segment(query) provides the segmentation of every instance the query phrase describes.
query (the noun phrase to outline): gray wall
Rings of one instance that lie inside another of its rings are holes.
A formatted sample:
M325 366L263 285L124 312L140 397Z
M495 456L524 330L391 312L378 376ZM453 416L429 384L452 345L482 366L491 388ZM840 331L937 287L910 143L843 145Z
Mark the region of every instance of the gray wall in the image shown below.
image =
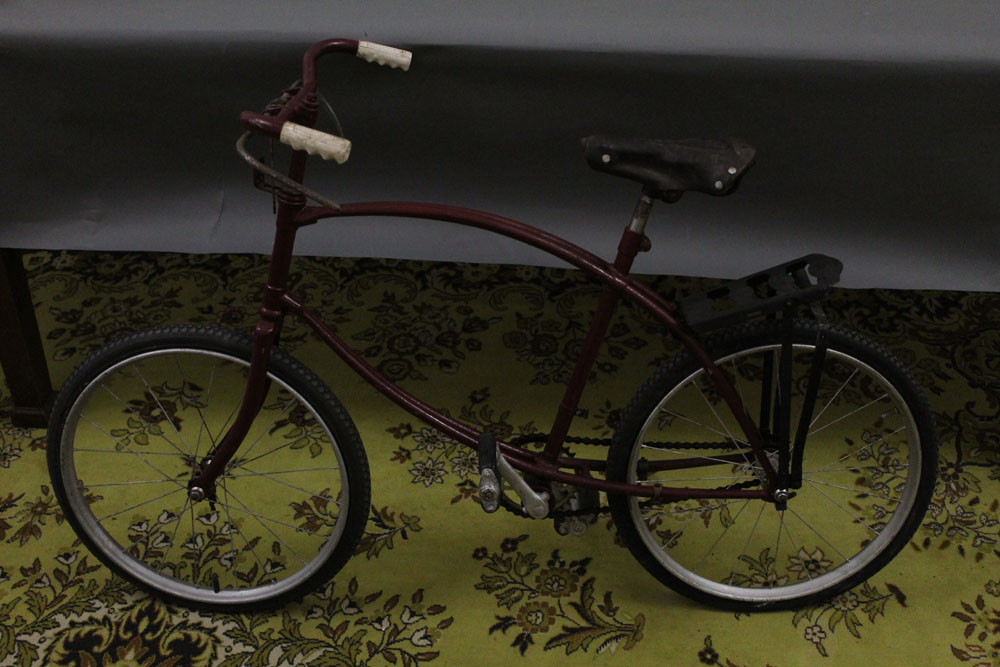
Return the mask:
M841 2L822 7L797 2L707 3L464 2L460 3L140 3L136 2L8 3L0 11L0 140L7 157L0 166L0 246L259 252L269 249L270 200L249 187L249 172L233 151L238 110L258 108L296 76L304 44L330 35L364 38L412 48L416 59L408 74L333 56L321 69L321 79L355 148L347 166L318 165L308 180L342 202L372 198L429 200L483 208L540 225L609 257L638 191L633 184L589 171L581 158L578 138L594 132L658 137L738 136L757 146L760 157L738 193L723 200L691 194L673 207L658 205L649 231L654 249L636 265L639 271L734 277L814 250L843 258L847 285L1000 290L996 254L1000 244L1000 6L991 3ZM330 222L301 232L304 253L544 263L548 258L504 240L427 221Z

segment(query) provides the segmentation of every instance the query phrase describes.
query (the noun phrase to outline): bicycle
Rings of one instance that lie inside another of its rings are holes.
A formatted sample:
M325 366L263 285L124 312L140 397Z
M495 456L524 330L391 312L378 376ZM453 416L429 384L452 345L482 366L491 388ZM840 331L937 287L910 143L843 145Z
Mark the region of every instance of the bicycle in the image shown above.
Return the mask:
M260 113L242 112L238 151L254 168L254 183L277 201L275 240L257 323L251 337L207 326L169 325L126 336L97 351L69 377L55 404L47 440L49 470L56 495L79 538L109 569L164 598L190 606L229 611L260 609L297 599L334 575L353 554L363 534L371 499L368 463L357 429L331 389L278 345L285 315L299 318L358 374L407 411L477 452L480 476L478 499L488 513L502 506L531 519L553 518L560 533L580 533L609 510L624 545L659 582L693 599L731 610L783 609L818 602L860 584L892 559L919 528L935 483L937 443L928 403L906 369L881 346L828 321L820 301L839 279L842 263L824 255L809 255L672 303L629 275L634 258L651 244L644 231L654 200L674 203L687 191L726 196L736 188L756 157L753 147L738 141L656 141L595 136L583 140L585 158L594 169L640 182L643 190L611 263L554 235L491 213L429 203L377 202L338 204L302 185L308 155L346 161L350 142L313 128L325 103L317 93L316 61L327 53L345 53L406 70L410 53L366 42L333 38L313 45L304 56L302 77ZM577 362L541 451L483 433L436 410L379 374L287 288L296 230L321 220L375 215L425 218L480 228L540 248L592 276L605 286ZM615 307L622 299L647 312L680 343L682 350L640 386L626 408L604 459L566 455L570 426ZM245 144L254 135L276 138L293 148L284 174L252 156Z

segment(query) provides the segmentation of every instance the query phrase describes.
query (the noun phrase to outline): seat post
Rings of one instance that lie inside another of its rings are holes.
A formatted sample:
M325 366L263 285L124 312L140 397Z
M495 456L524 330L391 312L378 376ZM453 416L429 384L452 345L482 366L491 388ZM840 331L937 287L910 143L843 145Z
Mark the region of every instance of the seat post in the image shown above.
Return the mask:
M637 234L642 235L653 205L653 199L644 189L641 194L637 202L628 227L629 230Z

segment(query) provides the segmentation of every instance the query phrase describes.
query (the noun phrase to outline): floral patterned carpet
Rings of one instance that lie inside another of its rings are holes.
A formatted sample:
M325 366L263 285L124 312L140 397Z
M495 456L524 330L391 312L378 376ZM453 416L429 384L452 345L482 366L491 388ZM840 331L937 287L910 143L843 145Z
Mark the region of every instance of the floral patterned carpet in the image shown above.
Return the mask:
M108 573L77 541L62 517L46 476L44 431L12 427L9 395L0 395L0 665L280 665L649 664L785 665L877 663L1000 666L1000 294L836 290L829 301L830 317L879 340L910 366L930 398L942 445L937 487L927 519L910 546L869 582L824 604L791 612L734 614L697 605L659 586L616 541L614 527L606 516L581 537L561 537L549 521L533 522L502 512L487 516L472 498L477 482L475 454L417 422L359 381L303 327L289 322L281 342L295 356L309 365L335 390L359 427L372 468L373 495L367 531L359 551L335 580L299 602L266 614L209 614L163 604ZM521 267L303 258L295 260L296 290L372 363L432 404L502 435L546 432L599 288L573 271ZM266 268L264 257L34 252L24 259L55 387L93 349L123 333L165 322L209 322L249 331ZM640 313L626 308L617 315L574 432L588 436L607 436L632 392L675 348ZM709 283L698 279L650 278L663 293L699 291Z

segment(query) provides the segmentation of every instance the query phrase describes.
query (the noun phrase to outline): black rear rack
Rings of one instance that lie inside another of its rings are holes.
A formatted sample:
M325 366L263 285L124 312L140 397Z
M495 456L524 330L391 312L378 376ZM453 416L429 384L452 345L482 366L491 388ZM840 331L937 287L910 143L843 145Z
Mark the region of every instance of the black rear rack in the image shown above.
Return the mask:
M822 299L839 280L843 265L838 259L819 254L812 254L739 279L731 281L701 293L681 299L680 305L688 325L696 331L703 333L741 321L747 314L756 312L767 313L783 309L791 303L808 303Z

